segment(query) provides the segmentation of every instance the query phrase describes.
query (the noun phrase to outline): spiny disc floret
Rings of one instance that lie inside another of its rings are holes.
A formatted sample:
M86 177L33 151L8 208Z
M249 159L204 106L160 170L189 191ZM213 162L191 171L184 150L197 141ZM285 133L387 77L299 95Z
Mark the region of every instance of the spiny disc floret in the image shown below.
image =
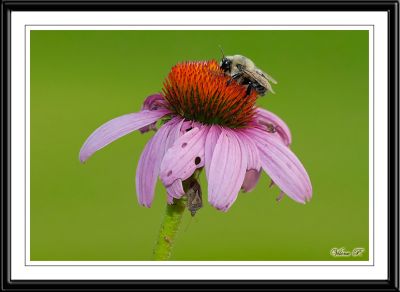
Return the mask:
M230 77L225 75L215 60L210 61L186 62L175 65L164 82L163 94L173 112L189 120L193 120L207 124L216 124L232 128L241 128L246 127L253 118L257 94L253 91L247 96L247 88L239 84Z

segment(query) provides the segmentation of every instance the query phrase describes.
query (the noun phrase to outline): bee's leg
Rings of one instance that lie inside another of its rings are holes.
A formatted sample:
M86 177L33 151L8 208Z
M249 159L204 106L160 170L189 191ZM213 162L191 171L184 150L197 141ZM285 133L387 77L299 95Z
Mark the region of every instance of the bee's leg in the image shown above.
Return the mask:
M247 84L246 96L249 96L251 92L251 90L254 88L250 85L252 84L250 82L248 86Z
M251 92L252 88L253 90L254 84L250 81L249 80L248 85L246 92L246 96L249 96Z
M227 86L229 86L231 84L232 80L236 80L240 78L240 73L238 73L233 75L230 77L232 78L227 81Z
M236 80L239 79L242 74L240 73L235 73L237 74L232 75L232 79Z

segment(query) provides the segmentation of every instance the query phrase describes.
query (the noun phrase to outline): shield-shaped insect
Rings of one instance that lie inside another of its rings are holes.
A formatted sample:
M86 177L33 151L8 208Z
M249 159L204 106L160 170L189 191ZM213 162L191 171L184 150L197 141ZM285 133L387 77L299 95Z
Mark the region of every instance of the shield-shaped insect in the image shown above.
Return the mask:
M187 207L189 211L190 211L192 216L195 216L196 212L202 207L202 194L200 184L194 179L192 179L189 184L189 188L186 193L187 199Z

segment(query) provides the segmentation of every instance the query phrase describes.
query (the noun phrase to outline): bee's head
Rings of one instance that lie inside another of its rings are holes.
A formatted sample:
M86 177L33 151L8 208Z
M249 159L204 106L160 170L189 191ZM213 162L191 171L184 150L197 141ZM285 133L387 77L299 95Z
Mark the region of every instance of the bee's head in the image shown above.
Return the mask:
M229 71L231 70L232 60L228 59L230 58L224 57L223 58L220 63L220 68L225 72Z

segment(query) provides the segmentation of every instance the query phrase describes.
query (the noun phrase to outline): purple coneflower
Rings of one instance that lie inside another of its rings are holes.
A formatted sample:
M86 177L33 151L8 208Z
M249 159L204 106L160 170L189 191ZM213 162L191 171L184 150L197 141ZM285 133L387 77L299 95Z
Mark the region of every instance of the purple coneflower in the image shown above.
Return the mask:
M273 183L282 190L278 200L285 194L297 202L304 203L312 198L312 188L308 174L299 160L288 147L291 143L291 135L289 129L281 119L269 111L256 107L255 103L257 98L256 91L246 95L246 87L233 82L227 82L230 78L224 75L216 61L204 62L187 62L175 65L165 81L162 94L157 94L147 97L140 112L128 114L109 121L92 133L81 149L79 157L82 162L86 161L93 153L121 137L135 130L146 132L153 129L157 129L155 135L150 139L142 153L136 170L136 187L139 204L150 208L153 201L156 181L159 176L167 191L167 200L169 204L185 195L184 184L198 169L204 168L208 182L208 202L218 210L227 211L235 201L241 189L246 192L251 191L256 186L262 169L269 175ZM161 121L161 126L157 128L157 121Z

